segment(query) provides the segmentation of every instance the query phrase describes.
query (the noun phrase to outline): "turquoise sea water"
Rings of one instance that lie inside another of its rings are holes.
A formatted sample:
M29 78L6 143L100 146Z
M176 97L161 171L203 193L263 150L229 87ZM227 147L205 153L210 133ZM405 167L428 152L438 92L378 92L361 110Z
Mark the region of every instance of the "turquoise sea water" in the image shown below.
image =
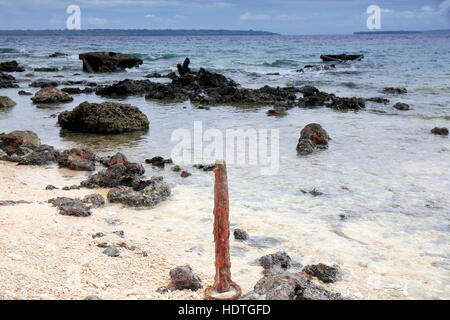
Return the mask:
M204 128L278 129L280 133L280 169L277 175L262 176L257 166L229 166L229 180L232 205L232 223L256 235L267 235L285 240L279 246L267 249L251 248L241 259L246 263L263 254L283 249L305 263L310 261L340 264L346 274L344 282L336 284L335 290L346 291L352 297L409 298L450 298L450 139L430 134L432 127L450 127L450 34L387 35L222 37L58 37L52 38L0 37L0 62L14 59L30 70L37 67L56 67L62 70L55 73L33 73L34 77L24 77L27 72L14 74L23 90L35 93L36 89L28 87L30 81L62 75L61 80L88 80L107 84L124 78L143 79L147 73L175 71L178 63L189 57L193 69L204 67L232 78L244 87L313 85L324 91L342 96L385 97L392 101L386 105L368 103L365 111L338 113L326 108L289 110L287 116L279 118L267 117L265 112L271 107L247 108L216 106L207 111L197 109L188 102L169 104L147 101L142 97L130 97L119 100L139 107L150 119L150 132L109 137L73 134L62 136L52 114L71 109L83 101L97 102L105 99L94 95L74 95L74 102L43 109L35 107L28 96L19 96L16 89L0 89L0 95L7 95L18 103L13 109L0 113L0 133L22 128L37 132L43 142L60 148L87 146L104 155L120 150L133 160L139 161L159 155L169 157L174 144L170 141L171 133L178 128L193 129L193 121L202 121ZM184 180L169 170L159 171L147 166L147 174L164 175L174 189L173 197L161 207L148 212L150 217L158 217L161 230L169 225L182 240L183 234L195 229L196 237L189 237L185 247L201 246L210 241L210 224L202 222L211 217L212 199L212 175L187 167L194 175ZM112 74L84 75L78 54L86 51L114 51L135 54L145 61L140 68ZM298 157L295 148L301 129L310 122L320 123L332 137L329 149L307 157ZM299 73L295 71L306 64L319 64L321 53L364 53L364 61L339 65L336 70ZM407 95L384 95L379 91L386 86L407 87ZM299 190L316 188L325 194L319 197L306 196ZM401 112L391 106L397 102L406 102L413 108L409 111ZM47 56L56 51L66 52L70 56L51 59ZM171 204L180 210L170 210ZM168 218L164 211L172 212Z

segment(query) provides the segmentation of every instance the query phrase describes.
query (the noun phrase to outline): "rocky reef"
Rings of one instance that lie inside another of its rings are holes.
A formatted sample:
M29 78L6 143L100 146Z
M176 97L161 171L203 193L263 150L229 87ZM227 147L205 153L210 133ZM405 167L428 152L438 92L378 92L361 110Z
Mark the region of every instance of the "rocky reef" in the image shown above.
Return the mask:
M112 102L94 103L83 102L71 111L66 111L59 114L58 119L58 124L64 129L75 132L95 133L114 134L135 131L148 130L149 126L149 121L146 115L139 110L139 108L126 104Z

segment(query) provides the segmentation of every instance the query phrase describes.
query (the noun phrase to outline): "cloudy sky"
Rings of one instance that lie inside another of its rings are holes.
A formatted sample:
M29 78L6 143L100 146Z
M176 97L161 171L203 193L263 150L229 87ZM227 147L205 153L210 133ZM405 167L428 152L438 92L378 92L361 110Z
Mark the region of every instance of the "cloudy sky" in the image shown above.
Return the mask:
M163 29L235 29L246 30L250 29L271 31L286 34L342 34L366 30L367 10L368 5L377 5L382 8L381 21L381 30L411 30L450 29L450 0L0 0L0 29L65 29L67 16L66 9L71 3L81 7L82 29L101 28L128 29L134 28Z

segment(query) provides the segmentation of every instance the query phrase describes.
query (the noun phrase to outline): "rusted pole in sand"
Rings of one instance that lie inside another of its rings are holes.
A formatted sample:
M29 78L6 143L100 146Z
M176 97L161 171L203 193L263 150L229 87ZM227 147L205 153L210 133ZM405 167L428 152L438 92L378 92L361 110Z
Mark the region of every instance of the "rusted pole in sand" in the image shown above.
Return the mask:
M228 186L226 165L224 161L216 161L214 172L215 176L214 196L215 200L214 211L214 228L215 252L215 262L216 272L214 285L205 289L205 295L207 299L235 299L239 297L241 293L241 290L239 286L231 280L231 266L229 244L229 238L230 234L229 225L229 207ZM229 292L234 289L235 293L230 297L224 298L214 297L214 293L221 294Z

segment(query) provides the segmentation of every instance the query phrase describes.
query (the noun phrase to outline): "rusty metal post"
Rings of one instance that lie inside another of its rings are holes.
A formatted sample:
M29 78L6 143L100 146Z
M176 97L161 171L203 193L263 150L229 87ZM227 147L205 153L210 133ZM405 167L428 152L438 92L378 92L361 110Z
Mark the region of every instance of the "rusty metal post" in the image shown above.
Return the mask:
M229 225L229 207L228 186L226 165L224 161L216 161L214 172L215 176L214 197L215 201L214 210L214 228L215 252L215 262L216 272L214 285L205 289L205 295L207 299L215 299L212 293L217 293L219 294L229 292L231 288L234 288L235 293L232 297L223 299L237 299L241 294L241 290L239 286L231 280L231 266L229 244L229 238L230 234Z

